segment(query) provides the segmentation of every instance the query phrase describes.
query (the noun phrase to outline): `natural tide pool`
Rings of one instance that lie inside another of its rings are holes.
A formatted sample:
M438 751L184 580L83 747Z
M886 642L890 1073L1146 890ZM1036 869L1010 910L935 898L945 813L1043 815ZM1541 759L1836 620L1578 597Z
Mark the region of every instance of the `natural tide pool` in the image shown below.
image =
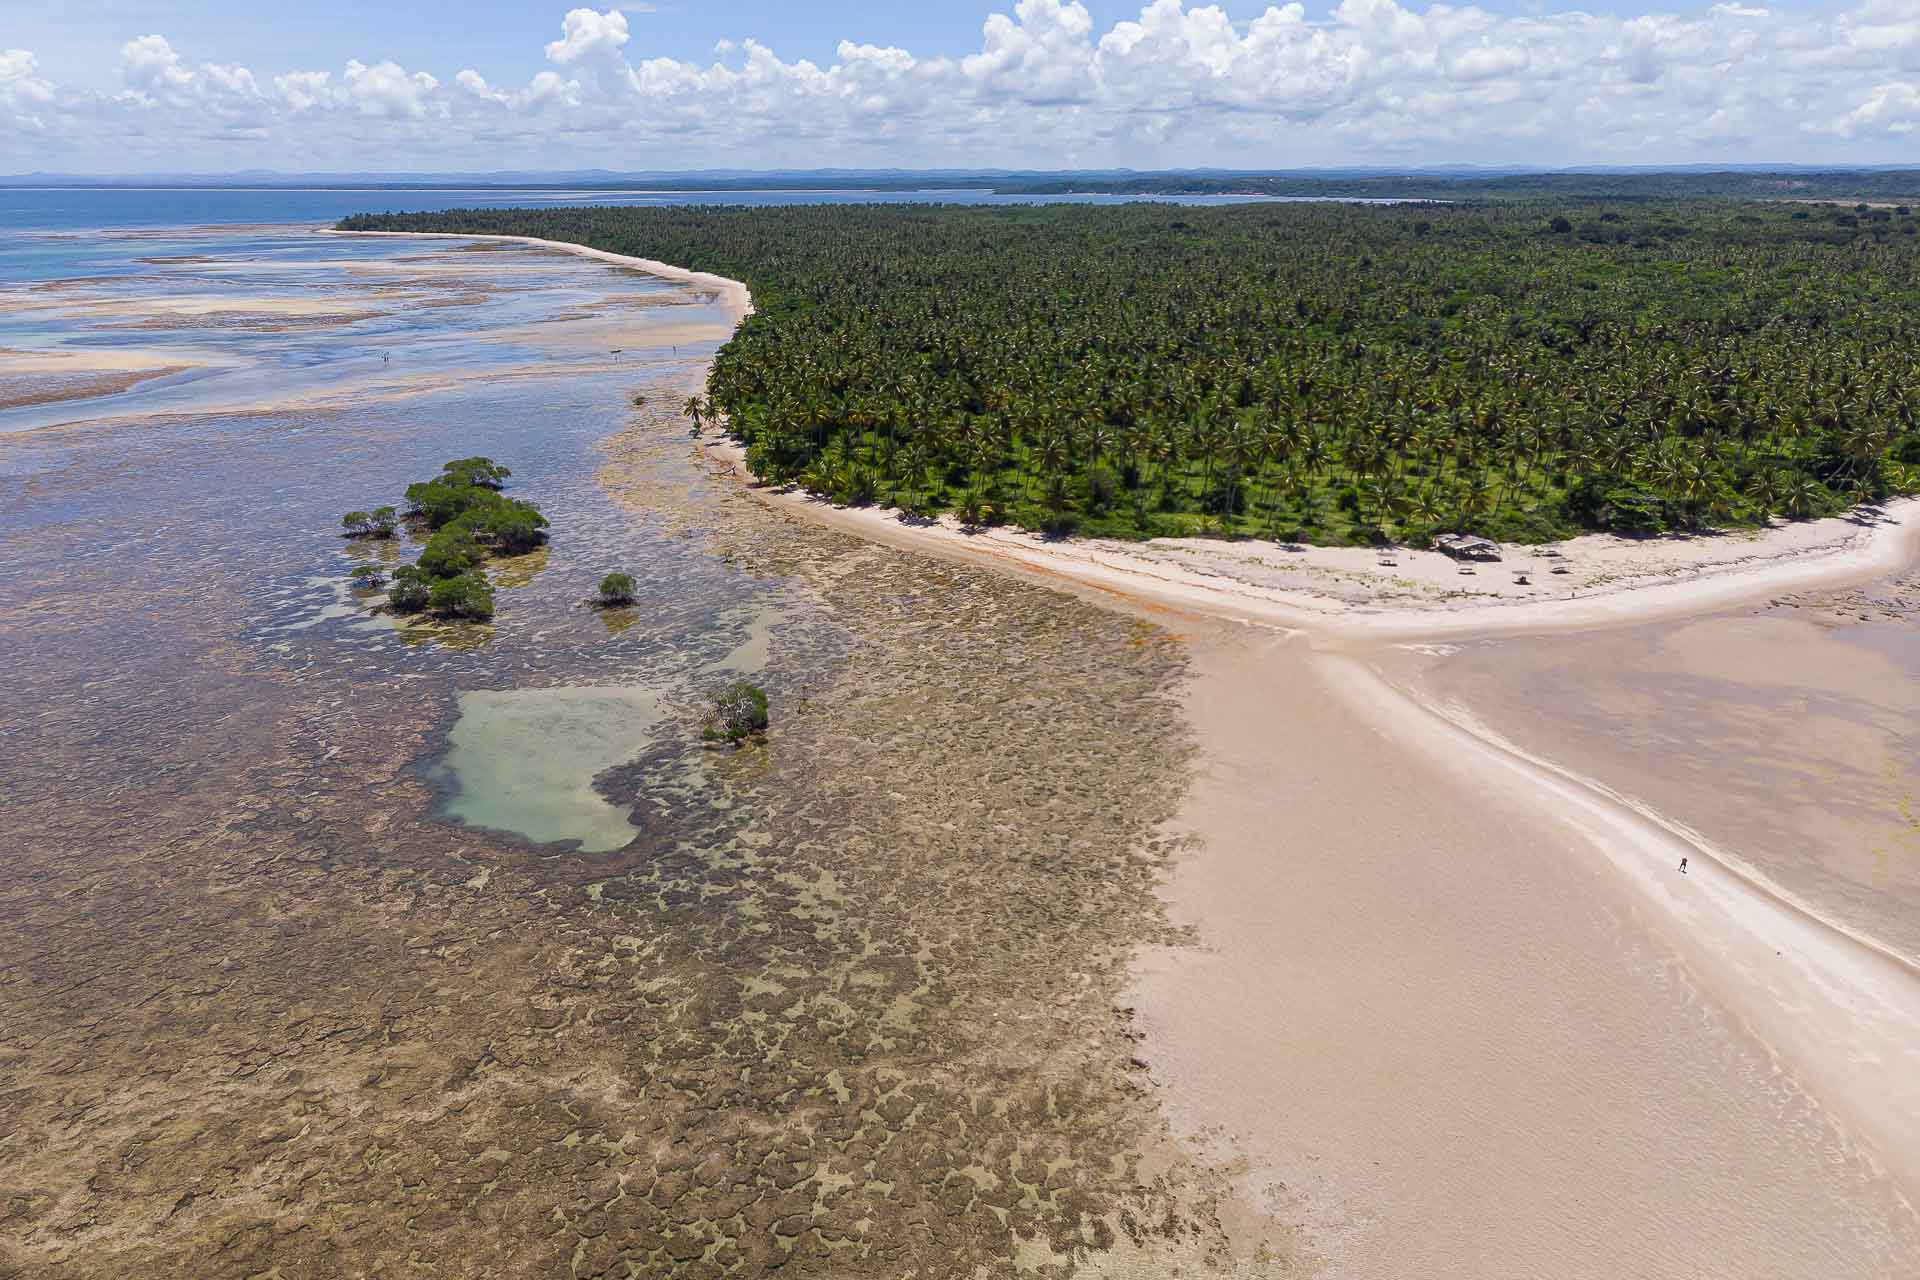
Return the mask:
M516 834L536 843L570 843L581 853L609 852L628 845L637 834L629 819L631 808L612 804L592 786L596 775L638 757L665 714L659 694L641 688L612 686L468 691L459 696L459 714L448 734L447 748L429 772L446 792L440 813L467 825Z

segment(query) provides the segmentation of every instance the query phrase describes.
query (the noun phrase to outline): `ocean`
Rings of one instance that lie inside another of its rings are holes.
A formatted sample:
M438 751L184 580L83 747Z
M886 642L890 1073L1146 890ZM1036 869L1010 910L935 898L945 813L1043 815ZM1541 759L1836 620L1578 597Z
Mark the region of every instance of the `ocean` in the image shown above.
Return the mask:
M494 188L394 189L0 187L0 233L292 223L329 224L354 213L440 210L469 207L533 207L587 204L648 206L837 204L934 202L973 205L1044 204L1118 204L1142 200L1193 205L1241 204L1265 197L1223 196L1144 197L1090 194L1036 196L965 190L887 191L760 191L660 192L553 190L531 191ZM0 259L0 281L5 279L4 261Z

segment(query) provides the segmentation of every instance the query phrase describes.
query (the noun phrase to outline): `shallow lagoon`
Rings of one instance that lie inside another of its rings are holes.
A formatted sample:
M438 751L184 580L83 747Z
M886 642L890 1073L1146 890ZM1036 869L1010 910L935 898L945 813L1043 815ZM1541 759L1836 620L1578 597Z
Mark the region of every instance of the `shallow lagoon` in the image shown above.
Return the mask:
M620 687L563 687L543 689L469 691L460 695L459 714L433 775L449 789L442 812L461 823L517 834L537 843L568 842L585 854L624 848L637 834L629 820L630 808L612 804L591 785L600 773L638 757L665 714L659 696L644 689Z

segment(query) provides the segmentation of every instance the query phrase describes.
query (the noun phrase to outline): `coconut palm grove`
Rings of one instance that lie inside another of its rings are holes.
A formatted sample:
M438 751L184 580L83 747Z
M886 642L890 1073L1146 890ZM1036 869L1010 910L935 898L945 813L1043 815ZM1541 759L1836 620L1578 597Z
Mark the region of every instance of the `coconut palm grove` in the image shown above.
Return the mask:
M1920 220L1910 208L1718 200L1555 202L1522 199L1458 204L1036 207L838 206L485 210L350 217L342 228L530 235L667 261L744 280L758 309L720 353L694 418L723 418L758 475L852 503L889 503L911 513L1130 537L1206 534L1332 543L1427 539L1446 529L1533 542L1593 529L1633 533L1811 517L1920 487Z

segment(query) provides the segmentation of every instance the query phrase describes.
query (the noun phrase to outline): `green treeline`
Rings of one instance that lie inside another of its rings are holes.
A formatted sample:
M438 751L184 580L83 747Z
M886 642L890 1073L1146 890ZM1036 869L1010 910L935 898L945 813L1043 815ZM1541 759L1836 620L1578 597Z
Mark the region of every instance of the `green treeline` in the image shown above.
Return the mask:
M744 279L759 307L715 359L705 411L723 413L757 473L856 502L1130 536L1219 531L1332 542L1424 537L1454 527L1505 539L1540 540L1591 528L1644 531L1817 515L1920 486L1920 221L1908 210L1720 202L1575 204L1520 201L1481 206L1272 204L1205 209L1143 204L1103 207L812 206L462 211L349 218L344 229L469 231L544 236Z
M1520 199L1677 201L1702 198L1920 201L1920 170L1840 170L1604 171L1483 175L1424 172L1335 174L1307 172L1284 173L1071 175L994 182L992 188L1005 193L1056 194L1071 192L1141 195L1258 195L1326 199L1378 198L1459 201Z

